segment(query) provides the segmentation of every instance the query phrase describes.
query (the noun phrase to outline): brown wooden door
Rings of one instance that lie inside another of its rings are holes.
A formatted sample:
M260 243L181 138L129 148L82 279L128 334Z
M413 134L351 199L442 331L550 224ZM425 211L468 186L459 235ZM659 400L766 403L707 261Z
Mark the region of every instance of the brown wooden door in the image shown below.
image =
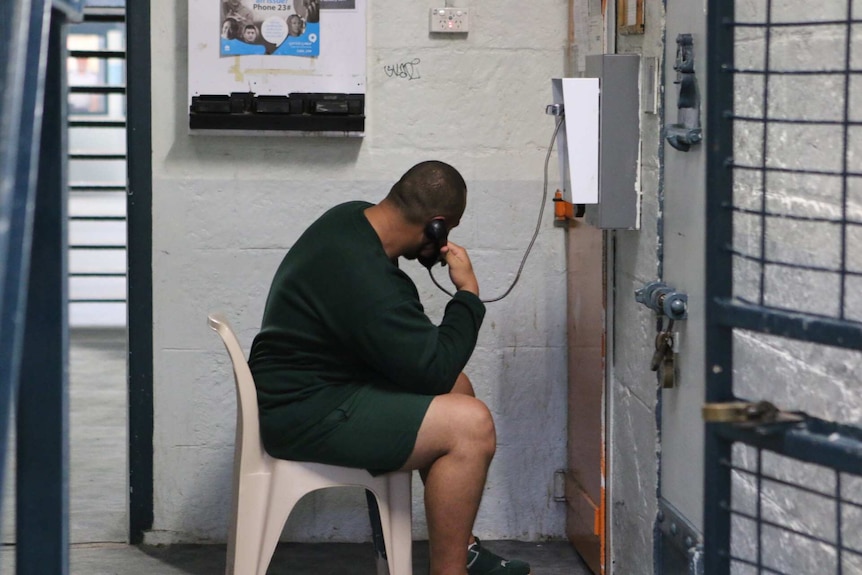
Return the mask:
M605 553L605 469L603 420L604 398L605 308L603 231L578 220L567 231L567 286L568 378L568 461L565 486L567 506L567 536L593 572L598 575L604 573Z

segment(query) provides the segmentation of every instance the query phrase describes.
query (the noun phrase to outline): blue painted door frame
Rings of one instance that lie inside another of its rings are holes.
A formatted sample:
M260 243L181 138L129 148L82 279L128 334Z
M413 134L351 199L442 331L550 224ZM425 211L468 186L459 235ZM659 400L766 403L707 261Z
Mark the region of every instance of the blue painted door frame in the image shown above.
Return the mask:
M65 57L64 26L68 19L80 17L81 2L38 0L3 3L0 55L4 63L0 69L5 88L0 99L0 150L4 151L0 167L0 322L3 336L0 340L0 486L9 483L2 468L9 445L10 423L14 409L17 426L16 572L20 574L68 574L68 339L66 277L66 224Z
M129 535L131 543L141 543L145 532L153 525L153 374L152 251L152 200L151 115L150 0L136 0L126 4L127 47L127 69L137 71L127 75L127 146L128 194L127 199L128 301L129 391Z
M39 173L36 185L30 270L17 408L16 500L16 570L18 574L69 573L68 475L69 471L68 386L67 254L66 211L67 202L66 167L65 88L64 84L65 52L64 18L55 11L50 24L39 162Z

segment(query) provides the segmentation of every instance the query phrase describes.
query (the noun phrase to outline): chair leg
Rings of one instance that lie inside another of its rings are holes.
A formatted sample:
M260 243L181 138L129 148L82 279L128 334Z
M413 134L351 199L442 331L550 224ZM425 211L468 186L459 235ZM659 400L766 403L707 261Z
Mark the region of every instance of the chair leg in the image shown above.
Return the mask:
M239 491L237 505L233 512L235 516L231 518L231 529L229 534L226 570L226 575L245 575L257 572L260 558L260 542L263 531L264 519L270 476L266 475L249 475L243 478L242 487Z
M412 490L410 473L393 473L387 477L388 489L388 499L386 505L380 505L381 517L385 540L389 571L389 575L412 575Z
M259 540L259 558L257 566L256 575L265 575L277 545L285 524L292 510L302 497L307 494L308 490L287 485L282 481L275 480L272 485L277 491L269 494L267 509L262 520L263 526L263 531Z

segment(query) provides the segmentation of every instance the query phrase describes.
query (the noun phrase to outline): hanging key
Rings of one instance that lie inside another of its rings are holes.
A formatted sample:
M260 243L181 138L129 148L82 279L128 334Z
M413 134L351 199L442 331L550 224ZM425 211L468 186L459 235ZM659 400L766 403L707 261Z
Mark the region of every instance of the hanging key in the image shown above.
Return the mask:
M674 322L671 319L666 329L658 333L655 340L655 348L656 350L651 361L651 371L657 371L662 361L667 357L669 352L672 356L673 348L673 337L672 330Z
M663 388L673 388L675 377L673 328L674 320L670 320L666 329L657 334L655 342L655 352L652 358L650 367L652 371L657 371Z
M655 346L656 350L652 358L650 367L651 371L658 371L661 364L667 357L668 353L672 354L673 344L673 335L667 332L660 332L656 337Z

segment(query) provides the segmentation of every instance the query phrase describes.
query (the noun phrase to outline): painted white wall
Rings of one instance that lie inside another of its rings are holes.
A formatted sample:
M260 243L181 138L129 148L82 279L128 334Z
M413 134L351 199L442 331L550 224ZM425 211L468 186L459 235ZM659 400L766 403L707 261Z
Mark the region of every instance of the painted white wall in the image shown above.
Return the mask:
M566 377L564 236L552 223L552 203L541 206L543 165L554 122L543 111L551 96L550 78L562 76L567 13L566 0L544 1L541 10L519 1L460 0L457 4L470 10L471 31L466 38L430 38L427 31L429 3L377 0L368 7L367 116L365 139L187 136L187 15L184 1L155 0L152 7L153 113L154 446L155 502L152 542L224 541L227 531L235 410L233 383L225 352L205 323L208 311L224 310L247 350L258 328L272 274L284 254L305 227L330 206L349 199L380 200L404 170L420 160L437 158L459 167L469 186L467 214L451 239L469 247L485 298L499 295L514 276L541 209L542 229L518 286L506 300L489 305L479 344L467 369L476 388L496 416L499 448L490 473L475 531L480 537L534 540L564 535L564 504L553 501L553 470L565 467ZM291 518L285 531L293 541L356 541L369 537L362 491L310 495ZM439 318L447 298L435 289L420 266L408 264L432 318ZM414 538L426 538L421 485L415 482ZM416 60L419 76L412 80L387 76L383 67ZM556 168L551 164L551 187L556 185Z

